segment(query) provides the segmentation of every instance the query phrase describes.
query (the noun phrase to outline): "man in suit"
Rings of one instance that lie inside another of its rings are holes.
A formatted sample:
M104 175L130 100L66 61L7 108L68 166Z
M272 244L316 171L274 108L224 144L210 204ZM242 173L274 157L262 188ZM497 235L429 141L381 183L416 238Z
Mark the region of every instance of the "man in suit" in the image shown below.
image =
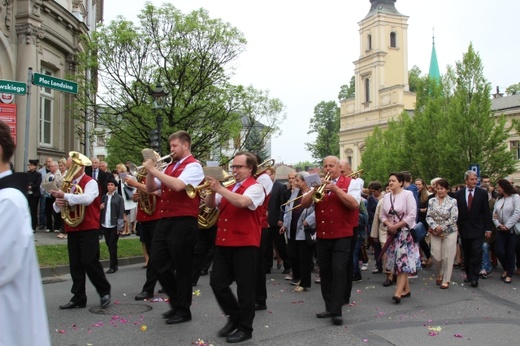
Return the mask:
M108 180L107 187L108 192L101 197L100 212L101 228L99 229L103 232L110 256L110 266L106 273L109 274L115 273L118 269L117 243L120 235L124 227L124 215L125 211L123 198L116 192L117 181L112 177Z
M457 223L458 229L462 244L462 248L464 256L464 265L466 274L465 283L471 283L471 287L477 287L482 258L482 246L484 235L488 238L491 237L492 221L487 192L481 188L477 188L477 175L473 170L467 170L464 175L466 187L456 192L455 197L457 201L459 213Z
M100 169L100 162L98 158L94 157L92 159L91 157L92 167L85 167L85 173L97 181L100 193L100 197L106 195L108 191L107 188L108 178L112 175Z

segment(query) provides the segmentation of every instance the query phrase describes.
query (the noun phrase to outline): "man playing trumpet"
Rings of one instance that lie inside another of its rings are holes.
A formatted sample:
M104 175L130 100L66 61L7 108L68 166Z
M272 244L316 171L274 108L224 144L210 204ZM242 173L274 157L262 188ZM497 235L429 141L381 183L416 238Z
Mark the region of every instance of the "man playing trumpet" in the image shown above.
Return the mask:
M192 319L190 308L192 300L191 267L194 249L198 235L197 217L198 219L200 197L189 198L185 191L186 184L199 185L204 178L202 166L191 154L191 137L186 131L178 131L169 136L170 151L173 161L162 171L157 168L154 161L149 159L144 162L144 167L148 172L146 180L146 189L148 193L153 193L160 189L161 200L158 204L160 209L161 218L157 223L152 244L150 261L164 290L170 298L171 310L163 314L167 324L176 324L186 322Z
M257 169L257 161L255 156L248 152L238 152L234 158L231 167L236 183L226 189L218 180L208 177L211 190L216 193L205 196L205 204L211 208L218 206L220 211L216 241L216 249L210 283L218 303L229 319L227 323L217 334L221 337L227 337L227 342L236 343L252 338L252 327L255 314L256 267L258 259L261 236L261 206L265 198L265 192L261 185L256 182L254 175ZM238 300L232 292L230 286L236 280Z
M351 243L353 236L353 229L357 226L359 213L358 211L361 192L360 186L352 179L341 175L340 170L339 159L334 156L327 156L322 163L326 173L330 174L330 180L325 182L325 189L321 201L315 203L317 246L318 259L320 267L321 289L326 311L316 314L317 318L331 318L335 325L343 325L342 310L347 283L347 263L352 256ZM306 209L313 203L313 193L308 193L302 196L301 207Z

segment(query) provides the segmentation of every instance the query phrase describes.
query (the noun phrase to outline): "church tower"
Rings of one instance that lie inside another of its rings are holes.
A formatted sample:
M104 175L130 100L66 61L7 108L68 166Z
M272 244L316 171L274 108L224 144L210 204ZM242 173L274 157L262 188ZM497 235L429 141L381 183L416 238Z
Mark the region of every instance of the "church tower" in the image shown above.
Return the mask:
M340 158L348 160L355 171L361 162L361 156L364 150L365 140L372 132L376 126L386 128L389 120L396 117L404 110L414 110L415 94L409 91L408 80L408 47L407 34L408 26L407 22L409 17L399 13L395 7L396 0L370 0L371 7L365 18L359 22L360 46L360 55L358 60L354 62L355 68L355 97L340 101L341 111L340 131L339 135L340 145Z

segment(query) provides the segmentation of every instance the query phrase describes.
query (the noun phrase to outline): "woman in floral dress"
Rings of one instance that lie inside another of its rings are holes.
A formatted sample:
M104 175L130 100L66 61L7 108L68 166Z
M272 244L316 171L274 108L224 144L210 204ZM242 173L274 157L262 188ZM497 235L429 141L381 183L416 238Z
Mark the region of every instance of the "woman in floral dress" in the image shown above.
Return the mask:
M386 269L393 272L397 279L395 294L392 298L396 304L400 303L402 297L411 297L411 292L408 277L409 274L416 274L421 265L418 244L414 243L410 230L416 226L417 204L412 192L403 189L404 177L402 173L391 173L389 177L389 182L390 192L384 196L383 206L381 216L381 220L387 229L389 245L387 249L387 254Z

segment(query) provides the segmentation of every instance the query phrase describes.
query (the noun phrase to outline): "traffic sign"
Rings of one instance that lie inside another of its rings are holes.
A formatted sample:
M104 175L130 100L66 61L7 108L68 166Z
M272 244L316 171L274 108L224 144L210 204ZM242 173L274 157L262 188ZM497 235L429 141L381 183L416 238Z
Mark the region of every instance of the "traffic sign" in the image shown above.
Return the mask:
M53 89L60 91L74 94L78 94L78 83L70 81L53 77L38 73L33 73L33 84Z
M7 80L0 80L0 93L15 94L21 95L25 95L27 91L27 87L26 83L19 82Z

